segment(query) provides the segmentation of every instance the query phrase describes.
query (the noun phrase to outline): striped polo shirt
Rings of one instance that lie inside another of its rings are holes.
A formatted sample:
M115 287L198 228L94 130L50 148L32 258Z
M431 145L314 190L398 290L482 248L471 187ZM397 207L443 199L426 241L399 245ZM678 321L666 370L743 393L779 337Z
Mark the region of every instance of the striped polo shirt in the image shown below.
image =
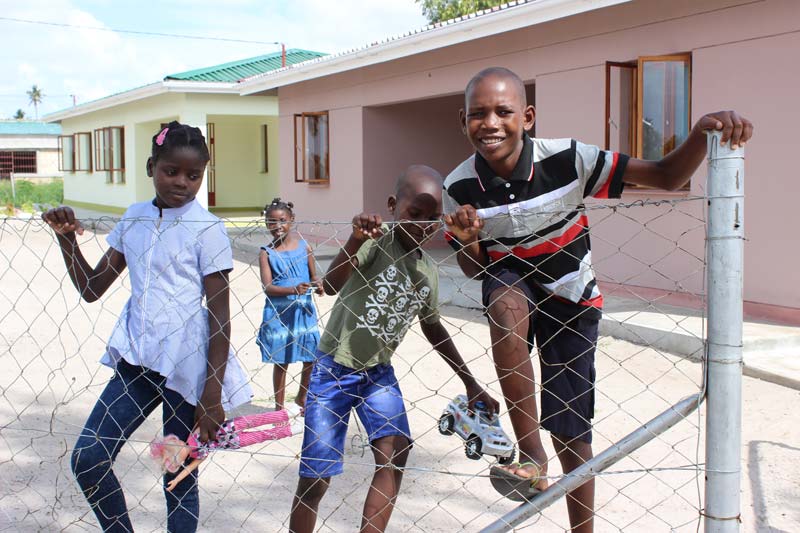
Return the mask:
M506 180L496 175L482 156L476 153L457 167L444 181L443 207L445 213L452 213L461 205L472 204L485 222L481 235L481 243L493 265L499 263L527 275L549 300L562 303L575 314L586 312L588 307L599 310L602 306L602 296L597 286L592 266L588 219L583 204L585 198L619 198L623 188L622 178L628 159L626 155L604 150L570 139L538 139L525 136L523 150L510 178ZM444 236L456 250L461 245L447 232Z

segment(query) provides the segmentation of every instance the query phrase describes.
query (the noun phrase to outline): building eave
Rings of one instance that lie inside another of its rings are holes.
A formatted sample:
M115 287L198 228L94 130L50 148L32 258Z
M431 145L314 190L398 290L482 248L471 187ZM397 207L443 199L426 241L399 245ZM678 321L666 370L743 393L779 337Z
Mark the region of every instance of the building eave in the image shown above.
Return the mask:
M226 82L205 82L174 80L168 80L154 83L105 97L46 115L42 119L47 122L56 122L121 105L127 104L151 97L172 92L182 93L209 94L239 94L238 84Z

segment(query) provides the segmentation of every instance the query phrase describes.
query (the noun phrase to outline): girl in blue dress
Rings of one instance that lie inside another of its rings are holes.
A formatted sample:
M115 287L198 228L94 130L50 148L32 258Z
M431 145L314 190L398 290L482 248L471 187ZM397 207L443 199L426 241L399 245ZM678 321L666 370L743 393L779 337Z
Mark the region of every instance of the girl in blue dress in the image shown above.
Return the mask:
M266 295L263 317L257 340L264 362L274 364L273 381L276 409L283 410L288 364L298 362L303 362L300 389L294 402L304 409L312 366L319 337L317 312L311 294L323 295L322 283L317 279L314 259L309 245L291 229L294 222L293 204L276 198L264 208L265 223L273 238L272 244L261 248L259 259L262 286Z

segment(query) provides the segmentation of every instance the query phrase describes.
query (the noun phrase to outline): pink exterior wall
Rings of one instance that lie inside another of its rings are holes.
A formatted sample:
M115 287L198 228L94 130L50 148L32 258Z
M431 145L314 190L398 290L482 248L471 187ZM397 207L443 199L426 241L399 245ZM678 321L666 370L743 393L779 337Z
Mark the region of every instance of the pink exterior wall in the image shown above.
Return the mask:
M463 104L463 95L458 95L394 105L364 108L364 132L380 132L379 135L367 134L364 139L364 172L365 180L364 209L379 212L387 216L386 199L393 191L396 178L411 164L425 164L445 175L456 165L471 154L471 147L465 136L460 133L458 113Z
M602 145L604 129L604 61L631 61L639 56L692 51L692 121L707 111L735 108L754 121L758 136L747 146L747 231L745 300L800 309L800 291L794 282L800 251L788 243L797 241L789 224L776 224L777 215L792 211L789 202L800 196L800 184L787 164L794 136L789 117L794 115L793 98L800 81L797 53L800 48L800 13L794 0L747 2L740 0L641 0L626 4L290 86L279 89L281 120L281 193L290 198L302 198L301 208L319 218L346 220L364 206L382 206L386 188L373 189L368 176L395 172L413 161L437 165L457 151L463 137L446 109L427 109L424 100L461 93L467 80L480 69L494 64L509 67L527 81L536 83L537 135L543 137L569 136ZM592 211L595 261L600 276L608 281L671 290L698 291L702 286L703 229L701 201L670 206L636 208L608 218L603 211ZM293 183L291 113L330 109L332 184L323 188ZM692 182L692 193L701 194L706 170L700 169ZM682 195L652 192L653 199L681 199ZM368 108L422 100L409 107ZM628 192L623 201L642 199L644 195ZM443 157L429 149L441 145Z
M362 137L362 110L359 106L349 108L329 109L330 133L330 164L332 179L330 185L294 183L294 150L293 139L294 133L293 114L285 114L282 108L280 116L280 193L282 197L295 203L298 220L333 221L344 221L343 213L352 213L345 220L350 220L355 212L361 209L363 188L361 166L363 150ZM308 107L303 111L311 111Z

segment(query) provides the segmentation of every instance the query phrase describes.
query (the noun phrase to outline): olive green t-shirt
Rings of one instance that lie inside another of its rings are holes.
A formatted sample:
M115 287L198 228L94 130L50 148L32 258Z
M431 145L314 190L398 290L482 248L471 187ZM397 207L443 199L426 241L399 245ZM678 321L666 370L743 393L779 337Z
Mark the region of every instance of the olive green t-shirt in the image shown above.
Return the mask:
M417 316L426 323L438 322L438 272L432 259L420 250L406 251L392 233L388 232L378 239L365 242L356 254L358 265L340 291L319 344L319 350L333 356L336 363L359 370L387 363Z

